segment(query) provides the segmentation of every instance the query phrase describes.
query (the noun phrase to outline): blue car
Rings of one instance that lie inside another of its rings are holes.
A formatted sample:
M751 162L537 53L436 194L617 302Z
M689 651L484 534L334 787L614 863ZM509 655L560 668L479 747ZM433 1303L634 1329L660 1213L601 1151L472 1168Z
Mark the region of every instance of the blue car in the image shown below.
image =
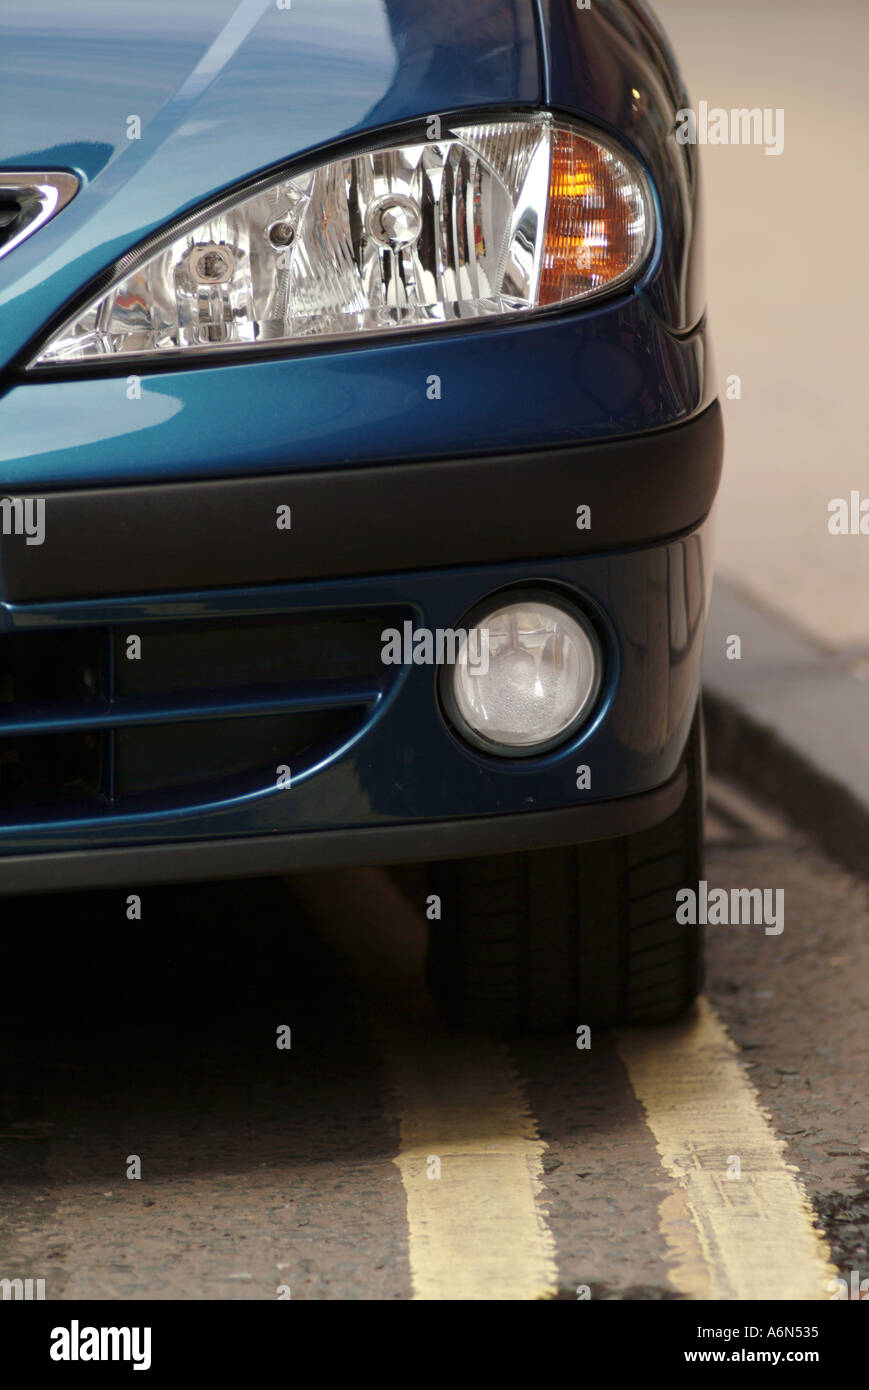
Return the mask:
M0 893L115 886L135 895L148 883L378 863L426 863L430 986L448 1016L469 1025L512 1029L670 1018L694 999L703 972L698 928L676 922L675 893L701 876L703 766L698 674L711 579L709 520L722 466L722 427L705 319L696 149L674 133L687 98L665 36L641 0L248 0L30 1L0 22Z

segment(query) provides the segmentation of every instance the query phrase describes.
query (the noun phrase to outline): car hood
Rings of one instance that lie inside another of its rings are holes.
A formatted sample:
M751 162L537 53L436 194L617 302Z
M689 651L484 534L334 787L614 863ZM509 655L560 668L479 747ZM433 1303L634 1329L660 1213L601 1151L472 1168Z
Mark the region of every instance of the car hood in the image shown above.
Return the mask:
M150 0L142 7L111 0L32 0L0 21L0 169L73 170L82 179L82 190L61 213L0 261L1 362L9 362L64 305L107 266L154 230L215 193L260 170L366 129L460 108L539 103L542 93L534 0L442 0L429 6L417 0L171 0Z

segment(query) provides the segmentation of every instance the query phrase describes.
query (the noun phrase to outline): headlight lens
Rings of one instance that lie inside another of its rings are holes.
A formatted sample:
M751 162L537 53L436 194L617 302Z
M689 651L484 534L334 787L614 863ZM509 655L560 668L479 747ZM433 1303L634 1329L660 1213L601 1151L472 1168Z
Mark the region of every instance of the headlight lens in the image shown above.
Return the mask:
M579 615L533 594L493 609L470 622L480 635L469 642L469 650L487 653L487 661L460 661L445 671L448 707L461 731L478 745L503 755L538 752L566 739L590 711L600 685L601 663L597 640Z
M222 199L157 236L119 262L106 289L51 337L31 366L250 346L445 325L582 300L635 277L652 241L652 203L644 177L628 155L598 135L542 115L453 127L443 138L368 149L289 175L274 175Z

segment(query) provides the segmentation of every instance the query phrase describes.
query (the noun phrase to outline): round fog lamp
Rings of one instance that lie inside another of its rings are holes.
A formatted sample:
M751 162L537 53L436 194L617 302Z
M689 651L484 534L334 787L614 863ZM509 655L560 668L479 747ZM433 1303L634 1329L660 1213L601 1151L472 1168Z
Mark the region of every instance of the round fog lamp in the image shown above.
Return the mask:
M591 629L580 616L540 597L521 597L472 620L462 658L446 673L447 704L466 737L478 746L510 757L539 751L564 740L583 721L598 692L601 675L599 648Z

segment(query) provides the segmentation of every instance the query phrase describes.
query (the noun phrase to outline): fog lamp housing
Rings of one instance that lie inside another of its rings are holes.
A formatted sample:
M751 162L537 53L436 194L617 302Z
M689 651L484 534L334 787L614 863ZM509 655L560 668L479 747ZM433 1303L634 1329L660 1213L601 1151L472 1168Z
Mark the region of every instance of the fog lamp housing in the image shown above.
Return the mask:
M591 624L575 605L547 590L513 591L486 600L467 613L460 627L467 636L462 659L441 672L441 698L453 727L472 745L498 756L513 758L534 756L569 741L590 715L601 686L603 661L600 644Z

